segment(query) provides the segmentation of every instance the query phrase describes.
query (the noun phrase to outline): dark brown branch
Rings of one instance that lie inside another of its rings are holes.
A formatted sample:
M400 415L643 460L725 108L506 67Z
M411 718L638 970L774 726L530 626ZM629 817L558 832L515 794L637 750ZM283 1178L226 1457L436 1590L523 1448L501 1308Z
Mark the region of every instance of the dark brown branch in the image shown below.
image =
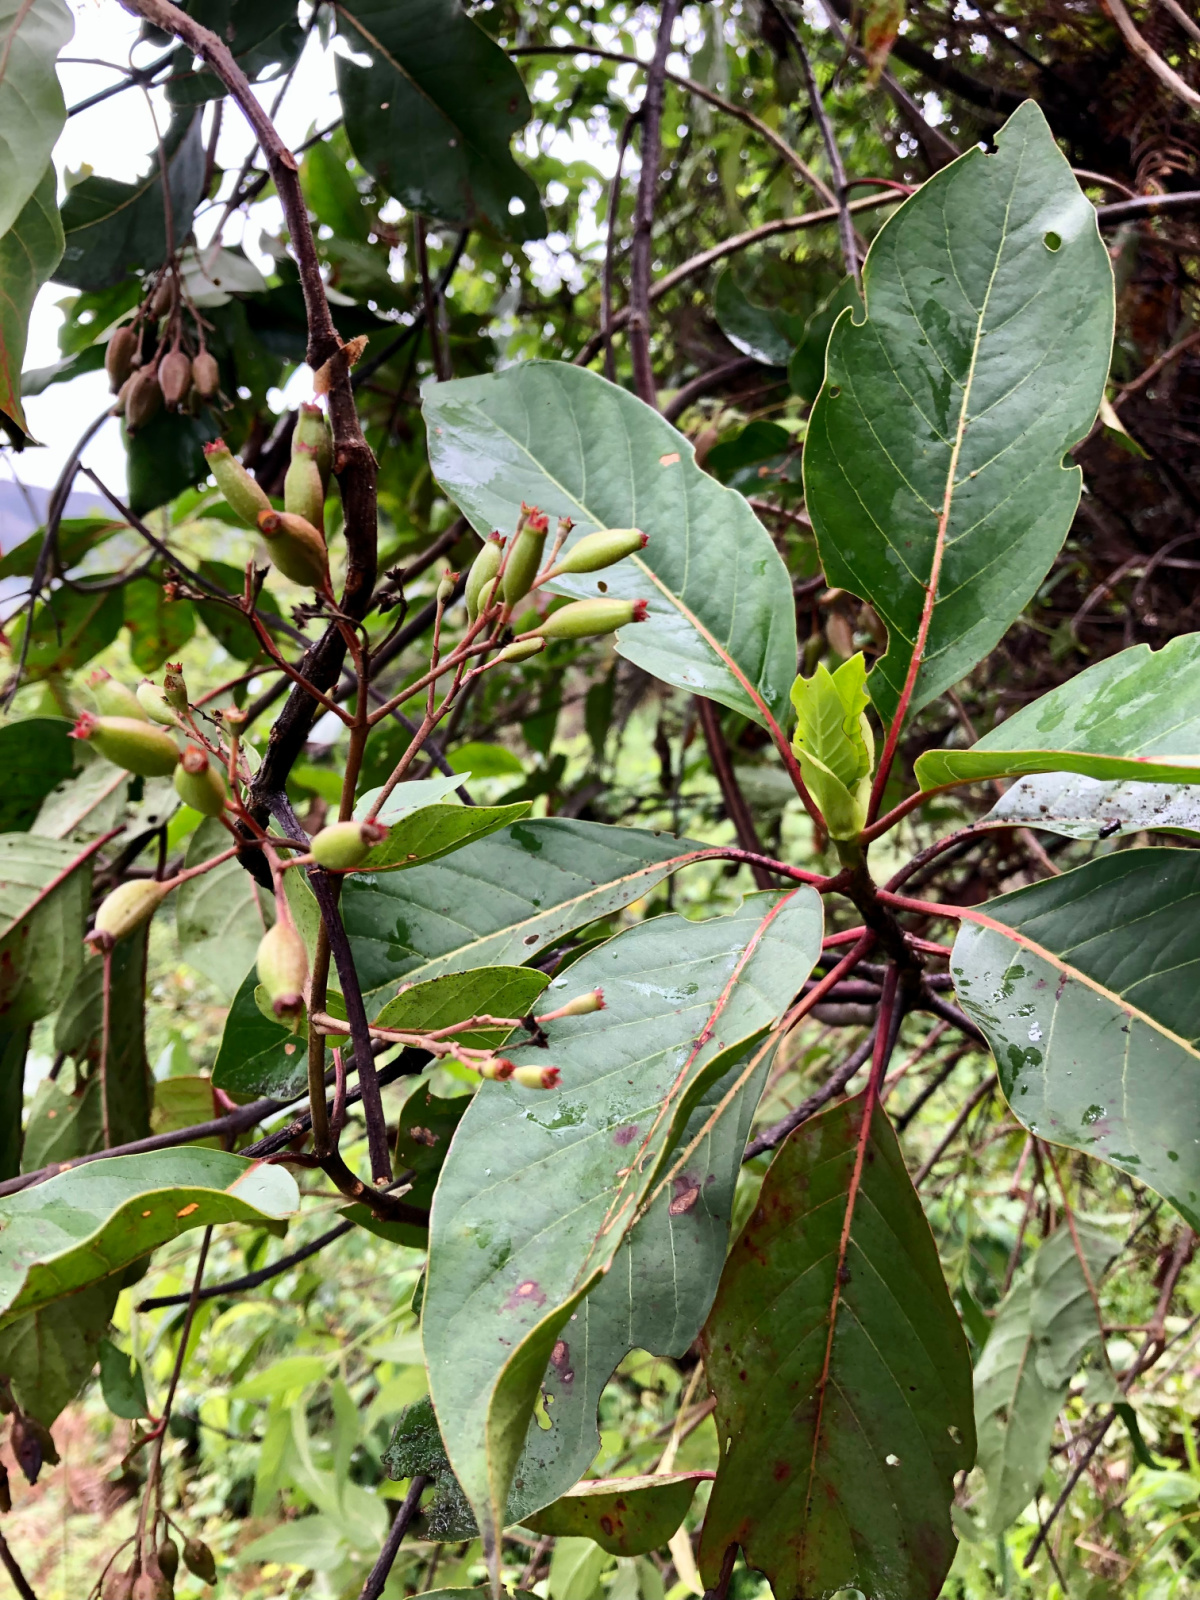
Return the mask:
M976 1107L993 1093L998 1085L998 1075L993 1073L982 1082L968 1099L941 1141L913 1178L914 1188L919 1188L962 1129Z
M652 239L661 146L661 120L665 89L664 80L673 24L682 0L663 0L655 50L647 75L646 88L640 111L641 135L641 162L630 259L629 341L636 393L649 405L657 406L657 392L650 356L650 306ZM611 323L604 336L611 334Z
M378 1600L383 1591L404 1537L418 1510L422 1493L432 1479L418 1474L411 1481L409 1489L388 1532L379 1557L367 1578L361 1591L359 1600Z
M1101 226L1113 226L1126 221L1200 209L1200 189L1157 195L1144 195L1128 200L1097 207L1097 216Z
M719 784L726 813L733 825L738 842L742 849L760 857L767 855L758 837L749 808L738 782L720 724L719 711L713 701L697 695L696 703L713 770ZM751 863L752 875L758 889L771 889L774 881L768 870L758 863Z
M615 382L616 373L611 334L612 326L617 227L623 166L629 140L641 112L634 112L627 116L623 124L618 143L616 167L611 183L607 206L605 255L602 278L601 313L601 336L603 344L605 377Z
M0 1560L12 1580L20 1600L39 1600L22 1571L1 1530L0 1532Z
M755 356L740 356L699 374L680 388L663 411L664 418L673 423L698 399L722 387L727 383L753 371L762 371L762 365Z
M837 1097L872 1056L876 1032L874 1026L865 1039L833 1073L825 1083L791 1112L750 1141L742 1158L747 1161L758 1155L777 1148L791 1133Z
M284 1273L351 1231L356 1224L347 1220L310 1243L266 1267L239 1277L201 1289L197 1298L203 1300L218 1298L250 1290ZM140 1312L148 1312L188 1303L191 1297L188 1293L147 1298L135 1307Z

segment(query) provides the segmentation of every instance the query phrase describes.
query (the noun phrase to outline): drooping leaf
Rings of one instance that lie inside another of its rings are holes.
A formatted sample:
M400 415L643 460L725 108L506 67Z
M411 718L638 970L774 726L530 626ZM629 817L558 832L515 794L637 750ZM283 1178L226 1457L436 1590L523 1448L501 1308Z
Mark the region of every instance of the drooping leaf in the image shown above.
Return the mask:
M785 569L772 541L740 495L717 484L695 464L692 445L653 410L595 373L564 363L526 361L497 374L436 385L424 396L430 459L435 474L480 534L514 529L523 499L555 517L569 515L578 537L604 527L640 527L650 538L644 551L601 573L566 579L556 585L565 595L594 596L601 580L609 595L649 601L649 619L618 633L618 652L669 684L713 699L761 722L751 688L781 724L788 716L788 693L797 668L794 613Z
M294 1178L282 1168L255 1163L222 1151L181 1149L97 1160L0 1200L0 1326L113 1274L189 1229L227 1221L249 1221L275 1228L299 1206Z
M111 966L109 1037L105 1067L105 1093L99 1097L99 1114L108 1145L124 1144L149 1135L152 1086L144 1033L148 927L125 937L113 947ZM59 1012L55 1027L55 1049L67 1053L83 1068L98 1074L103 1050L103 957L89 953Z
M0 1327L0 1373L10 1379L18 1402L45 1426L50 1427L64 1408L73 1401L91 1374L121 1288L119 1279L114 1277L87 1286Z
M1072 772L1096 779L1164 783L1200 782L1200 633L1178 635L1157 652L1143 643L1099 662L1013 714L967 750L927 751L917 760L916 773L922 787L1030 773Z
M19 434L29 435L22 404L21 372L26 348L29 318L38 290L50 278L61 257L65 242L57 204L55 170L51 164L6 233L0 234L0 413ZM0 106L4 103L8 72L0 76ZM56 9L61 0L53 0Z
M995 1055L1002 1088L1016 1116L1031 1132L1110 1162L1156 1189L1195 1226L1200 1219L1200 1115L1194 1090L1200 1058L1200 1012L1192 974L1200 969L1200 858L1190 851L1164 848L1123 851L992 901L959 929L951 964L959 1002L986 1035Z
M83 591L58 588L34 610L25 670L29 679L38 680L72 671L84 665L115 639L123 621L123 608L120 590L116 588ZM10 632L13 662L19 660L27 624L27 614L23 613Z
M727 267L719 276L713 294L712 311L722 332L737 349L767 366L787 366L801 330L797 319L779 310L752 302L738 284L732 272Z
M70 779L76 762L78 747L69 737L71 724L64 719L36 717L10 723L0 728L0 770L3 774L3 786L0 792L0 832L8 833L26 830L35 822L42 803L56 786Z
M707 1472L681 1472L582 1481L550 1506L526 1519L526 1525L539 1534L588 1537L610 1554L628 1557L663 1548L682 1523L699 1483L713 1476Z
M1113 324L1112 273L1092 206L1082 194L1039 109L1031 100L1020 106L997 136L994 156L974 148L926 182L888 221L872 245L864 269L866 321L841 316L829 340L826 381L813 409L803 455L806 498L827 580L868 600L888 627L888 649L871 674L871 700L886 723L894 716L905 683L930 582L936 598L912 704L914 711L953 684L993 647L1036 590L1066 536L1080 492L1081 474L1063 455L1092 425L1107 376Z
M66 240L62 260L55 274L56 280L83 290L99 290L118 283L133 271L150 271L166 260L166 235L161 174L156 150L145 175L131 183L93 175L72 187L61 214ZM176 115L163 140L167 155L172 216L176 242L186 238L201 193L206 161L200 113L186 110Z
M73 989L83 960L83 937L91 884L91 852L68 843L25 834L0 834L0 1021L6 1030L30 1023L54 1010Z
M402 783L395 788L383 804L378 814L378 821L391 825L415 812L441 800L470 777L470 773L459 770L452 776L443 775ZM368 789L358 797L354 810L355 818L363 818L368 814L382 787L377 786Z
M154 1083L150 1125L151 1131L156 1134L192 1127L217 1115L211 1078L195 1073L158 1080ZM223 1148L220 1139L215 1137L210 1140L194 1142Z
M818 1596L855 1588L877 1600L934 1600L954 1556L955 1542L949 1519L955 1473L971 1465L974 1454L969 1355L933 1240L889 1121L878 1108L864 1128L865 1096L858 1096L802 1124L780 1149L769 1170L756 1207L733 1249L702 1339L708 1376L717 1401L717 1436L726 1441L706 1517L698 1560L707 1584L715 1583L727 1546L740 1543L747 1563L765 1573L777 1595Z
M55 788L43 802L30 832L49 838L68 839L81 844L91 842L124 822L123 848L165 826L181 803L170 779L135 780L118 767L98 756L86 759L92 752L84 745L85 765L80 773ZM140 787L141 799L129 800L129 793Z
M690 925L668 916L634 926L586 956L552 984L547 997L604 988L607 1009L548 1025L549 1050L527 1045L507 1051L512 1059L560 1066L563 1086L550 1092L522 1089L513 1082L482 1084L454 1139L435 1194L422 1325L431 1392L449 1457L485 1534L497 1528L524 1496L515 1478L542 1377L581 1297L608 1269L657 1181L700 1094L785 1010L820 949L821 913L817 896L801 891L782 897L751 896L733 916ZM536 1510L537 1498L516 1514Z
M1087 1350L1100 1340L1101 1329L1092 1293L1119 1251L1119 1243L1096 1228L1077 1222L1078 1249L1069 1227L1063 1226L1039 1246L1032 1263L1031 1325L1036 1363L1043 1380L1049 1384L1071 1380ZM1088 1265L1086 1276L1080 1260L1080 1251Z
M509 143L530 118L530 105L521 77L502 49L470 18L458 0L411 0L399 8L385 0L352 0L338 7L338 31L355 55L370 57L366 68L343 56L337 56L337 79L349 144L360 163L405 207L457 228L481 226L515 242L542 237L546 224L536 186L513 160Z
M105 1338L100 1344L99 1356L101 1388L106 1407L113 1415L128 1420L135 1420L150 1415L140 1364Z
M211 980L224 995L235 996L248 969L253 966L261 938L274 919L273 900L233 858L184 884L176 893L176 929L184 959ZM230 833L218 819L206 818L192 835L185 862L188 869L230 849Z
M61 569L69 571L79 563L86 554L126 527L126 523L107 517L94 515L80 518L64 518L60 524L56 544L58 562ZM45 536L45 528L39 528L7 552L0 560L0 578L33 576Z
M185 599L167 600L161 583L149 577L134 580L123 588L124 606L124 624L130 636L130 659L139 672L154 674L167 660L177 656L194 632L196 620L191 602Z
M538 819L519 822L438 862L371 881L350 876L343 887L343 916L364 990L374 990L404 978L415 982L447 972L492 965L528 963L572 930L610 915L648 892L688 850L688 844L671 836L567 819Z
M534 969L515 967L494 967L446 974L421 983L404 986L396 997L387 1002L374 1020L379 1026L405 1031L434 1031L478 1015L521 1018L529 1013L549 981L547 974ZM472 1048L498 1048L512 1029L482 1026L455 1036L461 1042Z
M438 859L517 821L528 813L531 802L524 801L509 805L471 807L445 804L424 806L395 823L387 839L370 851L359 869L360 873L394 872Z
M39 186L44 184L53 149L66 122L66 108L56 69L57 56L74 34L74 19L65 0L4 0L0 8L0 165L4 173L3 193L0 197L0 235L7 233ZM53 205L54 185L51 175L50 201Z
M987 814L986 820L1007 821L1017 825L1029 825L1074 839L1090 839L1119 837L1148 830L1200 835L1200 788L1193 784L1167 784L1092 779L1072 773L1044 773L1023 778L1012 784Z

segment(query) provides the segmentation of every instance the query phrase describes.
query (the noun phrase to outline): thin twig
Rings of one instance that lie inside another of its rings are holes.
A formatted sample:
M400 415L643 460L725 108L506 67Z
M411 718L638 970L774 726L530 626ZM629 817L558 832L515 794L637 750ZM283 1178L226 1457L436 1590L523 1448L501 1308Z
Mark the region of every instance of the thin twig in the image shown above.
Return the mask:
M202 1288L197 1297L199 1301L220 1298L250 1290L286 1272L353 1230L356 1225L353 1221L344 1221L315 1240L270 1265L239 1277ZM136 1308L140 1312L149 1312L188 1303L191 1295L184 1293L149 1298L139 1303Z
M0 1559L13 1582L20 1600L38 1600L37 1595L23 1573L1 1530L0 1532Z
M750 809L739 785L721 727L718 708L712 701L702 696L696 696L696 704L713 771L718 783L727 816L733 824L738 843L742 848L759 856L764 854L762 844L757 835ZM753 862L751 872L758 890L767 890L774 886L774 879L767 868Z
M1122 0L1101 0L1101 4L1118 29L1129 48L1167 88L1194 111L1200 110L1200 94L1182 79L1151 47L1137 30Z
M630 261L628 341L632 360L635 390L643 401L652 406L657 406L657 391L650 356L650 324L652 239L661 145L661 121L664 96L664 81L673 25L682 0L663 0L654 54L647 71L646 86L640 113L641 135L641 166L635 209Z
M914 1187L919 1188L962 1129L970 1115L979 1104L993 1093L998 1085L998 1076L994 1072L973 1092L943 1138L930 1156L918 1171L913 1180Z
M421 1496L424 1490L432 1480L427 1476L417 1475L411 1480L409 1489L388 1532L379 1557L367 1578L360 1593L359 1600L378 1600L383 1591L404 1537L418 1510Z

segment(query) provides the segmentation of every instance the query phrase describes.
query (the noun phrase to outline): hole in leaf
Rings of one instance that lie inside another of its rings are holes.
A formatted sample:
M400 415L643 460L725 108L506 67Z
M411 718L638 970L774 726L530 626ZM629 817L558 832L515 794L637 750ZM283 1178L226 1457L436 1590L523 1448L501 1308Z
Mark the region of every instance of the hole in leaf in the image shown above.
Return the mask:
M839 397L841 392L840 387L836 386L832 386L828 391L830 398L835 398Z
M1060 249L1062 242L1062 238L1058 233L1051 230L1044 235L1043 241L1047 249L1052 252L1056 252Z

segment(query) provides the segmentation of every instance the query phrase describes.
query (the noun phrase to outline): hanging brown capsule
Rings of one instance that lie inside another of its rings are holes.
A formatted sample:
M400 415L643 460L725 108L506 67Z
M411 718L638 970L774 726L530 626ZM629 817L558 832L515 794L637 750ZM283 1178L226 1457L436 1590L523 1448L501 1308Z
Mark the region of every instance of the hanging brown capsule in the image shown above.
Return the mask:
M191 365L191 379L199 395L206 400L211 400L218 394L220 383L219 364L209 351L202 349L193 359Z
M161 278L154 292L151 302L151 313L157 320L167 316L174 307L176 295L175 275L168 273Z
M176 347L163 357L158 369L160 387L163 399L170 409L177 409L186 397L192 382L192 364L185 352Z
M177 1575L179 1564L179 1549L168 1533L163 1538L159 1544L156 1552L159 1565L165 1576L173 1583Z
M115 1566L110 1566L101 1591L101 1600L131 1600L137 1569L135 1563L122 1571Z
M124 388L124 412L127 431L132 435L149 422L158 410L163 398L156 367L150 365L135 372Z
M215 1584L217 1576L216 1562L211 1550L203 1541L197 1538L189 1538L184 1545L183 1556L184 1562L190 1572L208 1584Z
M125 325L116 329L110 338L105 353L105 369L109 378L111 393L118 393L131 372L133 359L137 352L139 342L137 333L133 327Z

